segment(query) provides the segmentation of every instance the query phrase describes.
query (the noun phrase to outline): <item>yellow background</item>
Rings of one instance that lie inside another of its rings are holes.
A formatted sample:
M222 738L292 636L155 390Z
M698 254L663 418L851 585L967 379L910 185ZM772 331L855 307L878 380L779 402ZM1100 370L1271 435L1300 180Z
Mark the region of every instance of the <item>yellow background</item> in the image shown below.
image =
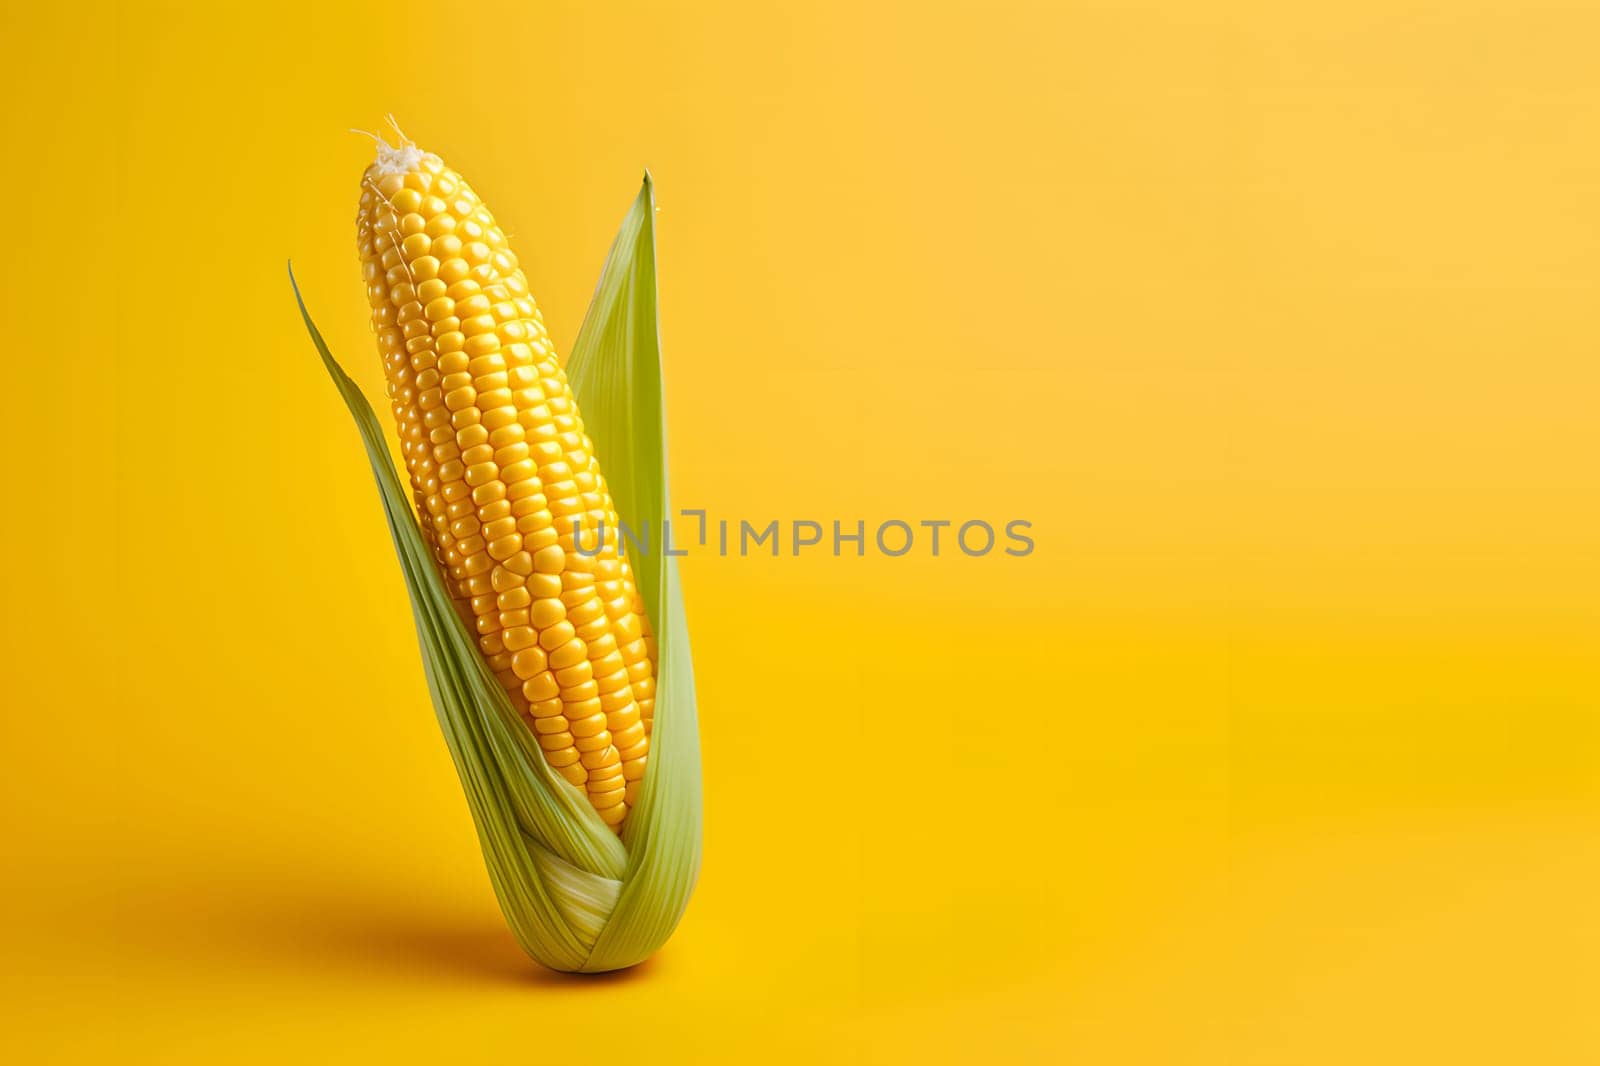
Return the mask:
M3 1047L12 1061L1069 1062L1104 1064L1592 1063L1600 1058L1600 725L1600 95L1594 6L1543 2L795 4L6 4L0 14L4 493ZM647 164L656 177L675 501L733 517L1032 519L1031 558L690 559L683 568L701 690L707 853L699 890L675 939L639 972L581 981L538 971L504 932L423 683L403 591L356 435L296 321L283 266L290 257L336 352L379 393L352 238L363 138L388 112L471 179L509 229L559 343L570 347L607 246Z

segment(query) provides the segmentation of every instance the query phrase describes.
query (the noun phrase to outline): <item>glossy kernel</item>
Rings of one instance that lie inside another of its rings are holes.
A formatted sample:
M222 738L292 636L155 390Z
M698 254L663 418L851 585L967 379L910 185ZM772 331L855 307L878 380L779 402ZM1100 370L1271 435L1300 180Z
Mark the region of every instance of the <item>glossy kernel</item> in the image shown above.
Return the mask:
M655 699L654 642L614 534L598 544L597 528L615 529L615 513L571 393L516 257L493 215L460 176L432 154L394 168L392 152L361 181L357 239L363 279L404 461L426 538L497 679L517 700L550 765L587 796L607 825L621 826L635 800L646 764Z

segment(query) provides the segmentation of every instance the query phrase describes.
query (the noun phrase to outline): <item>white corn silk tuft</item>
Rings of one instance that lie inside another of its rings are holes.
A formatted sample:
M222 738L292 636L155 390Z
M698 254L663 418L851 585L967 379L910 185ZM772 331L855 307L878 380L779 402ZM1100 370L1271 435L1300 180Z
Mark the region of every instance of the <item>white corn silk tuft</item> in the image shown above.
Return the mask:
M375 166L378 176L403 175L417 168L426 156L415 144L404 144L394 148L379 138Z

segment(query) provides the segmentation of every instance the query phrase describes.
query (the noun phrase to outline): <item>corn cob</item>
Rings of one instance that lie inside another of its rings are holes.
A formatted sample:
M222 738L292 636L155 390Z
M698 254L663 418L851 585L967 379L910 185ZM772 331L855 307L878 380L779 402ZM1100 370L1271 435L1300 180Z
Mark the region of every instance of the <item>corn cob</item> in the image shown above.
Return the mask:
M461 176L402 137L398 148L378 140L377 160L362 175L357 240L375 332L421 529L464 621L553 768L584 793L605 823L619 830L636 799L648 755L655 697L655 641L618 534L618 519L567 381L526 281L499 225Z

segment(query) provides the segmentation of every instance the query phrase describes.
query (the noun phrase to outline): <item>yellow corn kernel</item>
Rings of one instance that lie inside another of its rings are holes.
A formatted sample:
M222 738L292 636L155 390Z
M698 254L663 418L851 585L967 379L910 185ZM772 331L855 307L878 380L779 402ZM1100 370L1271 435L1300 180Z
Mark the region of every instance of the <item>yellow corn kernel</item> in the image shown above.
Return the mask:
M606 824L620 827L635 799L646 763L654 687L654 641L615 535L596 548L600 523L616 529L615 509L524 275L500 228L460 175L408 142L395 149L384 145L362 179L357 240L371 314L422 530L497 676L524 711L549 764L586 793Z

